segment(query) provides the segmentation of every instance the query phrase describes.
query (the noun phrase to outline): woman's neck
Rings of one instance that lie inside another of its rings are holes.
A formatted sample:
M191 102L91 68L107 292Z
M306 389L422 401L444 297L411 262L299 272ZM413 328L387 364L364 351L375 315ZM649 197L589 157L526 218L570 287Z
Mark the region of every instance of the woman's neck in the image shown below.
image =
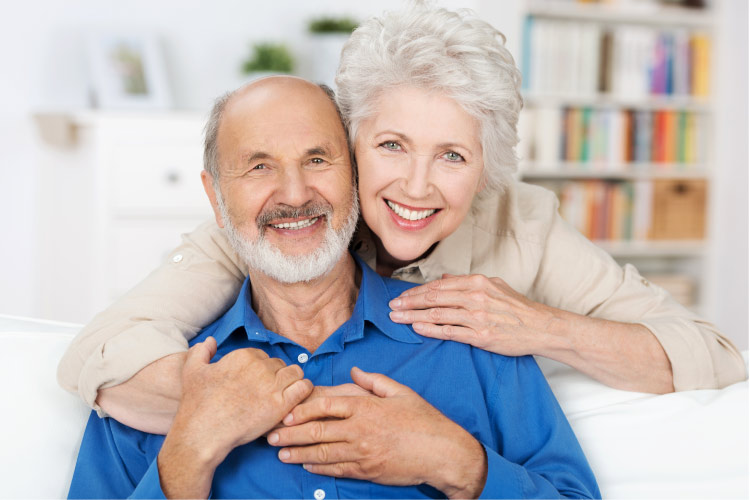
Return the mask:
M405 261L397 259L390 254L385 248L379 237L375 234L371 232L376 249L376 271L380 276L387 277L391 277L396 270L407 266L417 261L430 255L431 253L437 245L437 243L433 244L425 253L415 259Z

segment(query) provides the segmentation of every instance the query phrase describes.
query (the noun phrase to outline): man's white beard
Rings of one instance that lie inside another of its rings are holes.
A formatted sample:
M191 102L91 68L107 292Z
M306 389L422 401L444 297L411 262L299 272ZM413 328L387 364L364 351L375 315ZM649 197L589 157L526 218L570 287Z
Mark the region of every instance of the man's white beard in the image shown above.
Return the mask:
M311 252L303 255L286 255L265 238L266 225L262 224L258 228L258 237L256 241L252 241L241 233L232 223L225 204L219 190L216 190L218 204L231 245L248 267L282 283L288 284L311 281L330 273L345 253L355 230L359 215L358 199L356 189L352 189L351 209L343 226L336 231L331 224L332 210L329 205L320 215L325 215L326 229L323 242Z

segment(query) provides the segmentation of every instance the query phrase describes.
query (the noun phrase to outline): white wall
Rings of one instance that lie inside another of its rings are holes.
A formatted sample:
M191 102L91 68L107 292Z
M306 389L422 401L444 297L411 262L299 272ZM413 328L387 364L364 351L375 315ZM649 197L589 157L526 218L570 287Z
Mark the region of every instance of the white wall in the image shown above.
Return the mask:
M34 110L78 109L87 105L85 33L92 29L149 31L161 36L174 103L180 109L207 109L214 96L242 82L237 69L251 42L261 40L287 40L300 61L300 75L310 75L308 47L305 34L306 20L320 14L348 14L360 18L400 5L403 1L355 2L344 0L282 0L275 2L176 0L133 0L126 2L111 0L18 0L3 2L0 28L0 187L0 313L36 316L34 284L45 279L36 275L36 157L42 147L30 115ZM743 348L748 348L748 250L747 187L748 183L747 80L747 0L720 0L721 29L717 33L718 72L715 79L719 107L716 119L717 171L714 194L716 203L711 225L715 238L711 268L711 295L714 300L711 318ZM446 0L437 3L450 7L476 8L508 35L510 51L517 54L520 29L519 0L492 1L488 0ZM47 241L47 245L63 245L69 242Z
M713 190L713 211L710 221L713 245L709 270L712 319L720 329L736 342L740 349L748 349L748 101L748 0L722 0L717 3L720 28L715 35L716 51L714 90L717 108L715 119L715 170Z
M322 15L348 15L361 19L401 5L403 0L381 0L377 2L355 2L344 0L286 0L274 2L260 2L240 0L133 0L127 1L105 0L3 0L0 19L0 215L0 313L37 316L35 282L45 283L44 278L36 276L36 230L35 211L37 188L36 158L40 149L48 147L41 143L31 117L32 112L41 110L80 109L88 105L86 34L93 30L132 31L154 33L161 38L175 108L206 110L217 95L242 83L239 67L251 43L260 40L286 41L297 57L301 76L310 76L310 57L306 36L306 24L309 19ZM476 7L473 1L445 0L437 3L449 7ZM50 245L64 245L70 242L46 241Z

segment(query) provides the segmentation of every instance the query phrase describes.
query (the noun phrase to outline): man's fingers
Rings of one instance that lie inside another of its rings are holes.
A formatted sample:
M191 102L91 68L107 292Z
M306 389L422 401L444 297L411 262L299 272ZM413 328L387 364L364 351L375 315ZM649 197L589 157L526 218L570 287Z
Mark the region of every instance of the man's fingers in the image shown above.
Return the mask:
M207 339L194 345L189 349L185 363L185 368L199 365L208 364L216 353L217 349L216 340L212 337L208 337Z
M351 370L351 375L353 380L356 384L380 397L389 397L403 394L411 389L382 374L366 372L354 366Z
M286 404L286 408L291 409L298 405L309 396L313 389L313 385L311 381L307 379L301 379L293 382L287 387L282 392L283 399Z
M355 461L363 458L354 445L344 442L334 442L332 443L324 443L307 446L292 447L282 448L278 454L280 460L285 463L310 464L332 464Z
M283 446L287 447L346 441L349 434L346 430L351 426L346 420L314 420L303 424L289 427L275 429L268 436L268 443L274 446Z
M349 418L352 414L352 406L357 398L343 397L327 397L323 396L298 405L283 419L283 423L287 425L299 425L314 420L329 418Z
M308 472L315 474L333 477L344 477L356 479L370 479L362 471L362 470L358 463L354 462L342 462L344 463L326 464L305 464L304 467Z
M323 397L333 397L340 396L338 397L353 396L363 396L372 395L372 393L353 383L344 384L333 386L316 386L311 396L312 398Z

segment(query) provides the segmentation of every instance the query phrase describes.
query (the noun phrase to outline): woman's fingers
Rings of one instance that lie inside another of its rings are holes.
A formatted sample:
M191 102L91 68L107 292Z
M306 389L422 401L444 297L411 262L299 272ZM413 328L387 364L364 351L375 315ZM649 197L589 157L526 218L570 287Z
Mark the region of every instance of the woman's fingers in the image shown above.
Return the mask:
M485 302L486 297L483 292L477 292L460 290L432 290L424 293L394 299L389 305L395 311L425 309L439 307L458 307L468 309L472 309L480 306Z
M445 340L449 340L472 345L480 348L483 344L481 337L474 329L453 325L438 325L430 323L423 323L419 322L412 325L415 331L421 335L428 337Z
M461 308L445 308L435 307L428 309L420 309L397 311L393 311L389 314L392 321L405 324L424 323L451 325L461 325L469 327L474 327L478 326L476 321L471 312Z

